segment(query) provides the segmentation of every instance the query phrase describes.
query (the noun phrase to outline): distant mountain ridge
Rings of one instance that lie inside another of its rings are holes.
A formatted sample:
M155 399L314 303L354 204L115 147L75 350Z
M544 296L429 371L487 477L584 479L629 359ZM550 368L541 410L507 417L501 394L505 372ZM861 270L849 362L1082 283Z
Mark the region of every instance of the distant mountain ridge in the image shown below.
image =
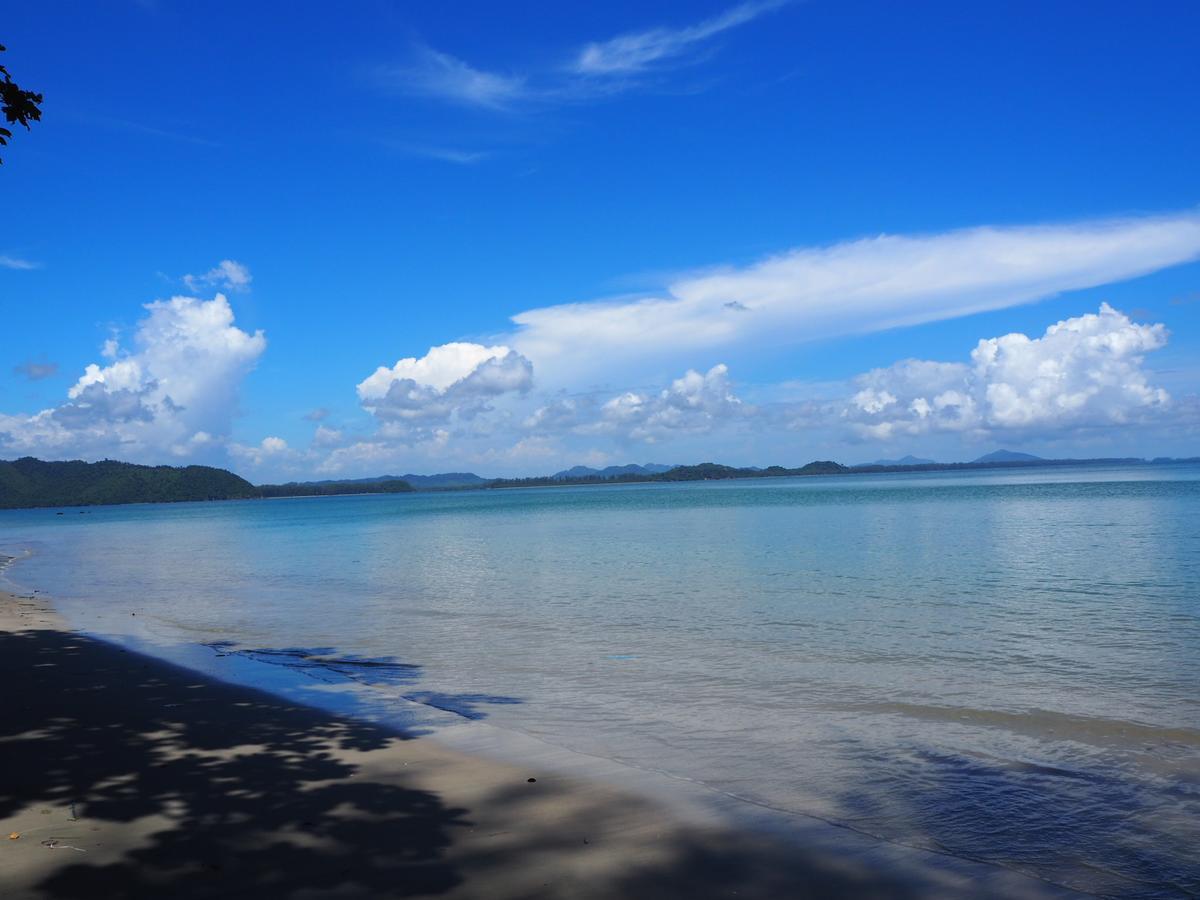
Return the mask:
M399 476L393 475L386 475L353 479L332 479L298 483L308 485L349 485L370 483L374 484L395 481L405 481L415 488L424 489L455 487L480 486L493 480L473 473L463 472L450 472L430 475L407 474Z
M485 484L492 480L469 472L452 472L429 475L421 475L407 474L400 477L417 488L437 488L454 487L477 486Z
M554 479L587 478L609 478L627 475L649 475L660 474L671 470L677 466L652 463L641 465L636 464L616 465L611 465L601 469L580 465L556 473L550 477Z
M720 480L769 477L822 475L847 473L854 470L832 461L815 461L798 468L771 466L766 468L736 467L708 462L695 465L664 467L666 471L650 472L631 472L623 475L605 476L602 470L587 470L596 473L579 476L568 476L569 469L552 476L503 479L496 479L486 486L492 488L540 487L575 485L599 485L620 483L669 482Z
M925 465L933 465L937 464L935 460L916 457L912 455L908 455L894 460L885 459L877 460L872 463L868 463L863 465L900 466Z
M1020 462L1042 462L1047 461L1042 458L1031 454L1003 449L999 449L973 460L973 463Z

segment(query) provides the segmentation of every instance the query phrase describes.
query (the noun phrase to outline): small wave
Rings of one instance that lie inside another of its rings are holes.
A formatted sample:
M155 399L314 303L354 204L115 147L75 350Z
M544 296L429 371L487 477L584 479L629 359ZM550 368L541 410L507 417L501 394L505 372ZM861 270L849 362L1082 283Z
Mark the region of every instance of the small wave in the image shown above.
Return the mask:
M1035 737L1074 741L1102 747L1160 745L1169 744L1200 750L1200 731L1188 728L1160 726L1123 720L1077 715L1041 709L1032 709L1022 712L889 701L846 704L836 708L858 711L900 715L921 720L962 723L1003 728L1010 731Z

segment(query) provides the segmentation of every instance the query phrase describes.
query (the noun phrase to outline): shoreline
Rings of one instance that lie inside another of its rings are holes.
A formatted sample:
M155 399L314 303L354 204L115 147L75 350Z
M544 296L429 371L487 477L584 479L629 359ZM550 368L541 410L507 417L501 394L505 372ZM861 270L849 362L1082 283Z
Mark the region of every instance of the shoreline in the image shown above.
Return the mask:
M442 896L455 898L750 897L1066 897L1078 893L1002 868L874 840L816 820L801 828L734 828L717 815L692 815L648 791L630 791L597 778L568 753L530 739L521 746L522 766L486 753L486 735L468 726L450 741L412 734L293 703L259 690L222 681L72 630L44 597L0 593L0 669L6 687L0 700L0 741L5 748L0 787L0 837L16 832L20 838L0 841L0 889L11 898L268 895L282 897Z
M1200 457L1146 459L1129 457L1083 459L1043 459L1035 461L1012 461L937 463L902 465L861 464L844 467L846 471L830 472L819 471L811 472L791 471L785 474L771 473L765 469L749 474L671 479L649 476L634 477L616 476L606 479L553 480L545 476L533 476L526 480L536 483L520 483L522 479L491 479L483 484L441 487L415 488L405 491L353 491L249 496L179 500L140 500L112 503L89 502L43 505L0 506L0 510L77 509L82 510L94 507L158 505L271 500L292 500L327 497L368 496L393 496L401 494L439 494L481 491L579 487L601 487L658 484L675 484L769 480L787 478L841 477L861 475L894 475L1002 470L1058 469L1084 467L1115 467L1132 469L1165 465L1196 465Z

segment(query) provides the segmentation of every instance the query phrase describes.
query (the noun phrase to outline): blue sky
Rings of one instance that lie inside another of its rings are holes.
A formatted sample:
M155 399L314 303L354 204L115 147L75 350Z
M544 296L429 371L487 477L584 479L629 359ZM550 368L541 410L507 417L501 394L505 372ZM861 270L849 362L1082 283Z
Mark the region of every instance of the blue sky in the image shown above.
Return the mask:
M638 461L800 464L815 457L854 462L909 453L954 461L1004 445L1053 455L1200 454L1200 174L1195 93L1200 81L1200 8L1192 3L871 3L867 2L630 4L364 3L153 3L9 3L0 34L15 80L45 93L44 120L3 152L0 290L7 339L0 348L0 454L220 463L256 479L473 469L485 474L536 474L573 464Z

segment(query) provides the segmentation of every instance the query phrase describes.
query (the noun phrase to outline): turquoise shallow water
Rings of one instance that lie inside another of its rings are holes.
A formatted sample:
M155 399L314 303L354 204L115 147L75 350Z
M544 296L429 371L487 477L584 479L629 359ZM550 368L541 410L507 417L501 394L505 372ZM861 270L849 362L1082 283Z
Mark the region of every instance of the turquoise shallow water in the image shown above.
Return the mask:
M286 687L289 678L312 679L333 703L348 683L371 711L416 728L475 718L571 749L700 782L750 803L825 818L874 835L1017 868L1080 889L1117 896L1187 897L1200 890L1200 466L1168 466L810 478L97 508L0 512L0 551L32 551L6 574L17 583L47 591L73 624L187 661L223 656L238 661L233 677Z

